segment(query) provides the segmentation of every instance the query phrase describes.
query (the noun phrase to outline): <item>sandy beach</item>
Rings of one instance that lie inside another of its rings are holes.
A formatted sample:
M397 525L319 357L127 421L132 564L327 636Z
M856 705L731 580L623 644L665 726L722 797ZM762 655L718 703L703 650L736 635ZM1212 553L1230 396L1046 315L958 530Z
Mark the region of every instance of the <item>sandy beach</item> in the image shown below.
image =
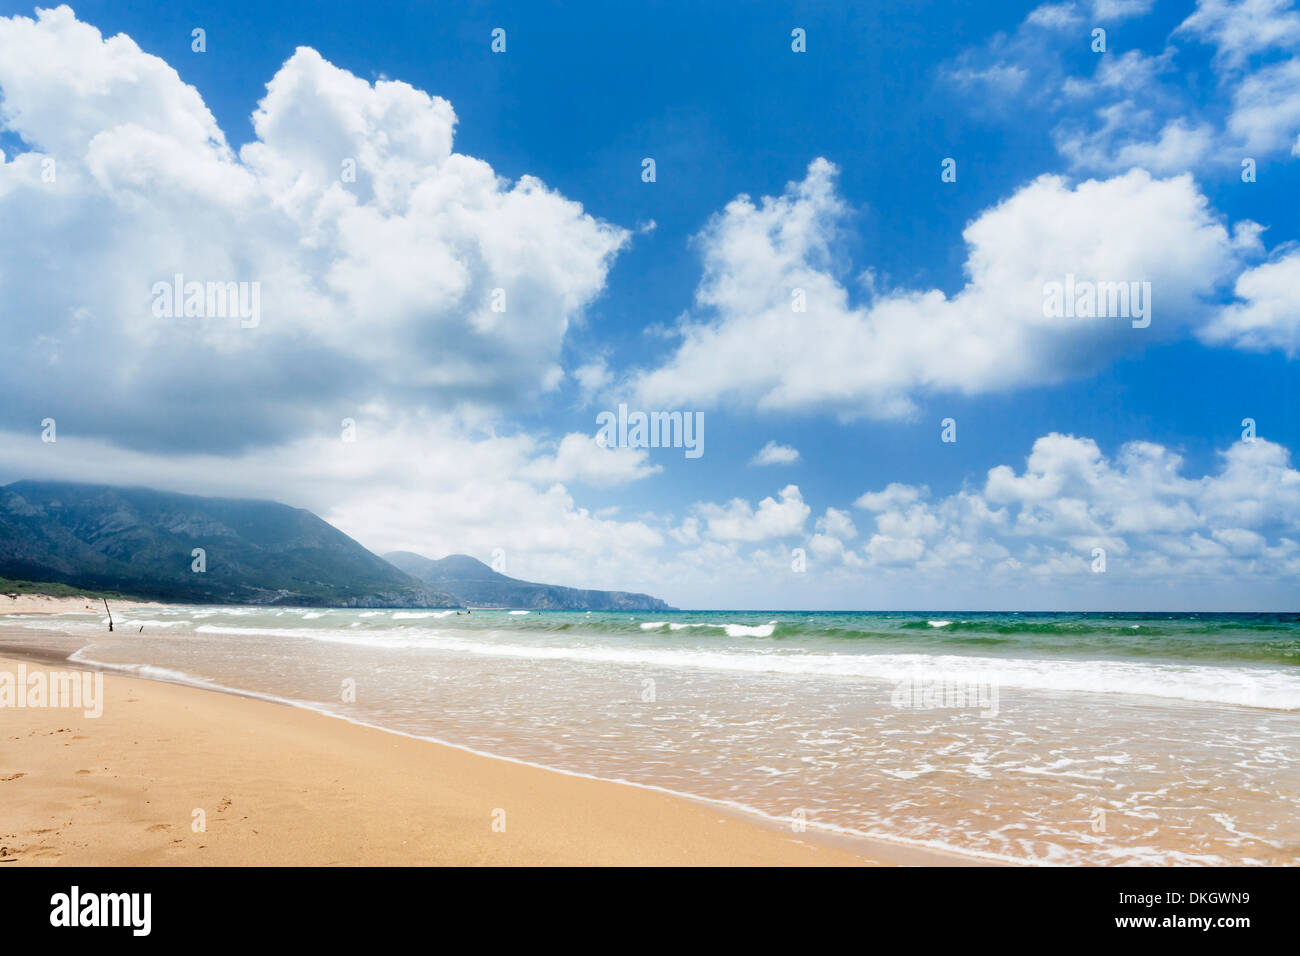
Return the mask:
M1287 865L1294 862L1298 682L1286 654L1300 621L1286 619L968 615L961 623L925 614L682 612L649 620L624 612L516 614L510 612L188 605L111 605L117 628L76 598L44 604L49 612L0 614L0 657L101 674L107 697L99 719L71 707L19 708L0 669L0 836L1 860L90 862L341 863L785 863L1169 865ZM968 655L971 637L997 639L1001 654ZM939 700L934 675L964 674ZM207 830L190 828L197 809ZM1155 649L1177 660L1150 660Z
M103 614L104 606L101 598L85 596L55 596L39 594L0 594L0 614L54 614L87 611ZM166 606L157 602L125 601L109 599L109 609L114 612L145 608Z
M362 865L366 864L545 865L843 865L926 862L905 848L882 847L871 856L726 814L703 804L617 784L568 776L367 728L304 710L227 694L105 674L103 716L94 719L67 708L7 708L0 711L4 737L0 753L0 865ZM64 663L3 658L0 671L68 670ZM195 832L196 812L202 812L206 830Z

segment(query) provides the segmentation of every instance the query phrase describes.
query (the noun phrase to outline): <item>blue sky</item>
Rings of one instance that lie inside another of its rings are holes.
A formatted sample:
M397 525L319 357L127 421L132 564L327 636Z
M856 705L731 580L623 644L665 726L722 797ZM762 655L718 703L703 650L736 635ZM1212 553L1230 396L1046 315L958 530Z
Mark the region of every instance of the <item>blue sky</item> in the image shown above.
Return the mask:
M24 372L5 389L3 480L42 476L139 482L194 492L269 496L314 509L375 550L501 552L518 575L652 591L681 606L864 607L1294 607L1300 519L1294 461L1300 308L1296 194L1300 193L1300 16L1291 3L1080 1L1056 4L881 3L853 12L816 4L181 4L158 10L89 3L31 25L32 7L3 3L0 36L4 218L25 236L0 277L6 327ZM255 337L202 321L176 334L131 299L180 268L192 277L263 283L268 312ZM1153 280L1153 326L1126 330L1115 317L1064 331L1033 316L1044 279L1098 268L1097 280ZM578 440L617 402L704 413L706 454L690 461L677 449L619 450L598 461ZM488 186L399 135L445 121L432 96L455 110L453 153L490 166ZM324 170L369 143L353 215L315 234L337 211ZM513 295L505 318L463 328L475 295L502 282ZM556 203L520 200L517 215L493 210L523 177L536 177ZM806 280L813 302L805 319L778 315L771 298ZM1171 474L1168 486L1121 457L1134 442ZM278 73L286 80L260 135L251 118ZM42 156L58 159L57 200L33 183ZM749 464L767 442L799 450L791 464ZM358 421L356 449L339 449L338 421ZM38 442L44 416L59 420L57 446ZM96 382L95 361L108 353L117 374ZM1241 444L1244 417L1256 419L1260 441ZM939 441L943 418L957 420L957 442ZM892 484L925 491L869 501ZM943 158L957 160L956 183L940 180ZM806 30L807 52L791 51L792 29ZM656 182L642 182L642 158L655 158ZM411 200L419 184L437 195L428 207ZM990 481L996 468L1010 468L1019 485ZM191 51L193 28L206 30L206 52ZM1242 182L1242 158L1255 159L1256 181ZM489 49L496 27L506 30L506 52ZM57 77L33 50L63 59ZM396 196L368 196L368 176ZM380 97L387 80L413 89ZM112 51L118 33L139 48Z

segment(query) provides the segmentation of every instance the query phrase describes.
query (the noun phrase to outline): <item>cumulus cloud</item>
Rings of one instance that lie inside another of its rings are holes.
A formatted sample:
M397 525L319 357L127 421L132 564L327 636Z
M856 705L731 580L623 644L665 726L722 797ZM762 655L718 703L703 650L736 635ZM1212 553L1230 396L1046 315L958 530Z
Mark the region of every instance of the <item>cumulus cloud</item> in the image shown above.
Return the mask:
M1128 579L1168 576L1229 579L1236 574L1282 577L1300 570L1300 476L1284 447L1260 438L1239 441L1221 454L1218 472L1198 478L1185 476L1182 456L1158 444L1144 441L1127 442L1111 460L1092 439L1053 433L1036 440L1022 471L1003 464L989 470L982 487L963 490L935 500L926 488L895 484L857 499L856 505L871 512L875 527L860 556L870 565L901 566L933 571L976 570L991 574L1043 577L1094 572L1094 548L1106 551L1108 573L1119 571Z
M648 463L649 452L645 449L625 447L603 447L597 444L594 436L580 433L570 433L562 439L554 455L536 459L527 468L527 475L544 481L565 483L575 481L598 487L611 487L643 478L662 470L661 466Z
M887 511L903 505L909 505L924 497L928 497L930 491L924 486L913 486L895 482L878 492L865 492L854 502L855 506L870 511Z
M661 367L643 372L632 382L642 401L653 406L738 400L765 410L830 410L844 417L896 418L913 415L919 394L941 392L971 394L1060 381L1092 371L1116 357L1183 333L1208 312L1206 302L1236 269L1243 244L1255 248L1256 232L1228 233L1188 175L1159 180L1142 171L1072 185L1059 176L1041 176L971 222L965 229L967 283L951 297L938 289L895 290L858 304L832 269L832 250L845 207L835 188L836 167L817 158L801 182L790 183L783 194L756 202L743 195L732 201L703 231L704 273L696 297L700 319L682 324L679 348ZM1134 328L1122 318L1065 319L1044 314L1044 287L1070 275L1091 281L1150 283L1154 316L1149 328ZM801 296L807 311L791 308Z
M815 532L808 540L808 548L816 559L829 562L840 561L851 566L861 563L857 556L847 548L845 544L857 536L857 530L848 512L829 506L821 517L815 521Z
M107 39L65 7L0 20L0 122L31 148L0 164L0 219L22 226L0 233L0 293L24 308L7 311L6 334L14 371L0 383L0 403L21 421L53 414L123 446L239 449L309 434L379 395L412 407L477 413L515 406L554 388L561 381L560 350L566 331L604 287L606 272L629 233L595 218L533 177L504 181L485 162L453 151L455 113L449 102L392 79L368 83L300 47L270 80L252 121L256 139L234 153L196 89L183 83L175 70L122 34ZM257 328L210 316L160 317L151 309L154 285L180 275L197 282L259 282L261 306Z
M800 452L791 446L779 444L774 441L768 441L751 460L750 464L755 466L778 465L786 465L796 463L800 458Z
M1058 126L1053 135L1058 150L1070 163L1073 168L1111 172L1137 167L1160 174L1180 172L1197 167L1207 155L1219 146L1219 133L1209 123L1194 123L1180 117L1159 125L1156 111L1138 107L1133 100L1127 99L1098 108L1093 115L1096 123L1091 129L1073 125Z
M1244 271L1237 279L1234 290L1237 301L1221 309L1202 331L1202 337L1211 344L1228 344L1251 351L1282 350L1290 359L1300 355L1300 249L1292 247L1280 251L1273 260Z
M724 505L703 503L696 506L696 512L705 524L704 535L712 539L725 542L754 542L777 538L786 538L801 533L812 509L803 501L798 485L788 485L779 492L777 499L769 496L762 499L756 509L743 499L737 497Z

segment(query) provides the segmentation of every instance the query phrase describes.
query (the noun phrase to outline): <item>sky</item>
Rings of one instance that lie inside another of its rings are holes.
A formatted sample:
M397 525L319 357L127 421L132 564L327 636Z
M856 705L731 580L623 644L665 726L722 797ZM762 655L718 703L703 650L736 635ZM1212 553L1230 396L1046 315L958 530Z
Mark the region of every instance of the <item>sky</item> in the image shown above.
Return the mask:
M376 552L469 553L516 577L649 592L681 607L793 609L1290 610L1300 608L1300 376L1300 10L1289 0L1081 0L1048 4L884 2L849 11L822 4L178 3L161 10L123 3L40 8L0 1L0 304L0 482L37 478L140 485L197 494L268 498L314 511ZM620 408L703 422L699 447L639 447L635 433L597 441L602 415ZM185 291L192 282L244 292L244 313Z

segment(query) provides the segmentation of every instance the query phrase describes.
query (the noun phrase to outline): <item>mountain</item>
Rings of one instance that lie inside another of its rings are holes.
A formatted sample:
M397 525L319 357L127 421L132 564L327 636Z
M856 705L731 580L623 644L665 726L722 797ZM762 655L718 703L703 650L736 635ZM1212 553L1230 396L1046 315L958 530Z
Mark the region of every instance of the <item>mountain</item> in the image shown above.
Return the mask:
M0 487L0 577L117 591L139 597L179 602L351 607L456 607L462 604L455 595L413 579L309 511L267 501L199 497L145 489L53 482L20 481ZM195 548L205 550L206 571L193 570Z
M482 562L470 556L457 554L436 561L411 552L398 551L385 554L384 558L396 567L429 585L454 591L471 607L502 607L543 610L673 610L664 601L643 594L615 591L585 590L527 582L498 573Z

